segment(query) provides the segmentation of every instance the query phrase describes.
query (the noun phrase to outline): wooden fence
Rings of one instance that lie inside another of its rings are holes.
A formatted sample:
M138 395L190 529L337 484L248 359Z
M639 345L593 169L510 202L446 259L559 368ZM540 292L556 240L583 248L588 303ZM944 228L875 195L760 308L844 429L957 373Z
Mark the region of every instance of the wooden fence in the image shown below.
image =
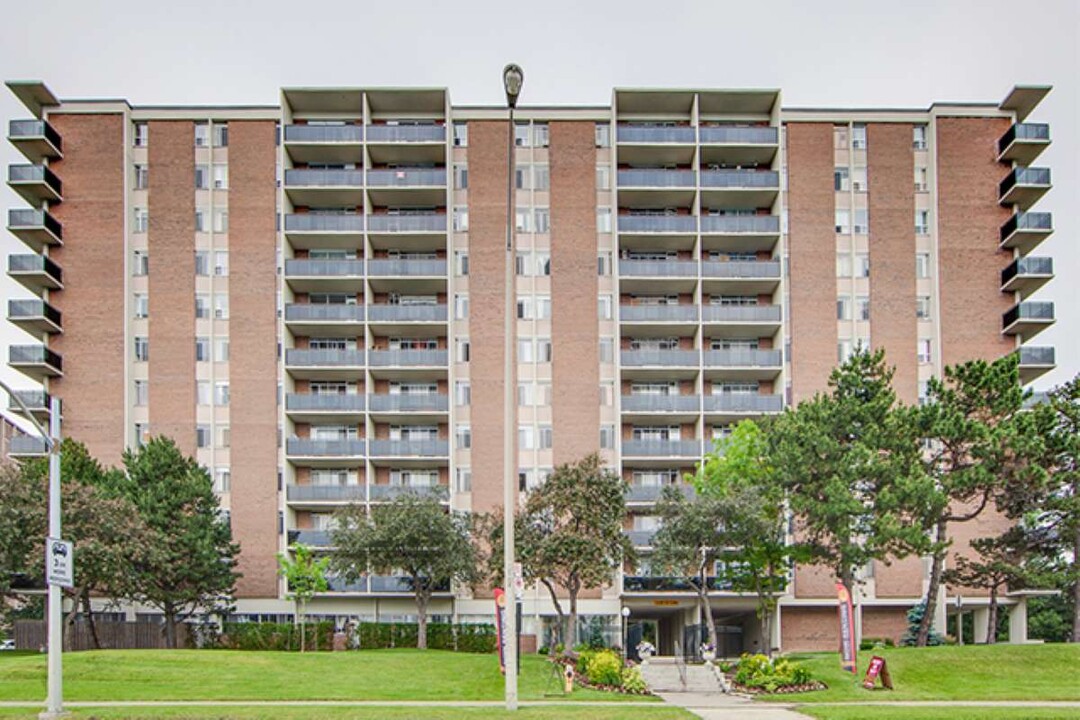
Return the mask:
M157 649L166 647L165 629L163 624L140 622L121 622L97 620L95 626L102 649ZM15 641L17 649L38 650L47 646L47 626L44 620L20 620L15 622ZM95 648L89 623L82 620L77 620L65 640L64 651L90 650ZM179 647L190 647L191 636L187 626L180 622L177 627L177 641Z

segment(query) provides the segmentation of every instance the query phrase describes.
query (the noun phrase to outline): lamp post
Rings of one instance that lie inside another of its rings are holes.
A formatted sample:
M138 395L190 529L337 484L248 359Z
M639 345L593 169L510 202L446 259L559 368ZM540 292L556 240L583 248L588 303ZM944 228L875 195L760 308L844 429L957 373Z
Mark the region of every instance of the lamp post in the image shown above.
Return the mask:
M622 625L622 640L623 656L624 664L629 655L627 646L628 640L628 628L629 618L631 611L629 607L625 606L621 609Z
M0 387L15 401L21 412L32 424L43 439L48 450L49 464L48 503L49 521L48 538L61 539L60 452L60 399L50 398L50 428L48 433L34 417L18 394L1 380ZM46 709L38 716L43 720L50 720L66 716L63 709L62 668L62 591L60 586L50 582L47 587L47 630L48 636L47 683L47 694Z
M510 586L514 580L514 534L516 466L514 435L516 431L514 372L514 315L515 300L514 277L514 112L523 83L524 75L520 66L512 63L504 67L503 79L508 109L508 157L505 274L505 336L504 361L504 586ZM516 711L518 704L518 678L517 615L516 608L505 614L504 644L505 684L505 703L507 711Z

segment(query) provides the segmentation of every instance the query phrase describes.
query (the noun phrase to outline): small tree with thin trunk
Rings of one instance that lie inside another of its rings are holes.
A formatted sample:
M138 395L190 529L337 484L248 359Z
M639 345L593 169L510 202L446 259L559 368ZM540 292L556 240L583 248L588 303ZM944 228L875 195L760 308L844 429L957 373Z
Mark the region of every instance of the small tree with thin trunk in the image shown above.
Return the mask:
M295 544L291 548L294 557L290 558L287 554L278 554L279 574L286 579L287 593L294 601L296 619L300 629L300 651L305 652L305 624L306 606L317 592L325 592L328 588L326 572L330 562L330 557L315 558L310 548L301 544Z
M470 583L477 576L477 558L467 518L447 511L437 500L408 493L385 504L373 507L369 515L362 506L353 505L339 511L331 535L334 548L331 554L331 569L351 582L371 571L387 574L402 573L414 596L418 619L418 647L426 650L428 610L433 593L449 589L452 582Z

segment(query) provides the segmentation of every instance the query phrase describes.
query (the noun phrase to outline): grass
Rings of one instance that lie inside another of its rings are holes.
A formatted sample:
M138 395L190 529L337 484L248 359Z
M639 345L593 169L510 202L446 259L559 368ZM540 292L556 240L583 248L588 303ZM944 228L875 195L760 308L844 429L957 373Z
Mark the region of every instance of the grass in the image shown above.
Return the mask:
M375 707L369 708L333 708L329 707L303 708L260 707L254 708L213 707L187 708L112 708L70 709L73 720L148 720L152 719L187 720L310 720L434 720L510 720L634 720L692 720L695 716L679 708L658 705L655 709L637 706L622 708L608 706L594 708L562 705L555 707L523 707L513 714L494 708L438 708L434 707L408 708ZM38 710L17 710L0 708L0 718L26 720L36 719Z
M64 697L70 701L185 700L304 700L443 701L502 700L504 684L495 656L432 650L399 649L334 653L301 653L215 650L118 650L69 653L64 656ZM0 700L41 700L46 694L46 655L0 657ZM543 656L524 655L518 695L523 700L544 700L546 689L561 690L561 678L549 681L550 666ZM642 700L647 698L578 688L571 697L575 701L601 700L605 701Z
M837 653L791 654L791 658L805 663L815 678L829 685L827 690L795 695L770 696L770 701L805 703L912 700L969 700L980 701L1013 700L1080 701L1080 684L1077 673L1080 662L1080 645L1048 644L1044 645L1007 645L918 648L886 648L858 654L859 678L840 671ZM865 691L860 684L870 658L875 653L885 658L896 690Z
M913 707L908 706L894 707L868 706L826 706L816 707L799 707L797 711L822 720L1076 720L1080 719L1080 708L1044 708L1022 707L999 708L981 707Z

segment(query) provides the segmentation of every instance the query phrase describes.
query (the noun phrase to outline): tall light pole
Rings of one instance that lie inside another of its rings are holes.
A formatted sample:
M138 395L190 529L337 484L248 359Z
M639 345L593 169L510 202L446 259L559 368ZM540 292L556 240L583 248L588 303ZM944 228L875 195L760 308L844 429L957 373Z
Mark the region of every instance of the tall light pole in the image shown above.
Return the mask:
M48 451L49 465L48 502L49 521L48 538L61 539L60 454L60 399L53 397L50 401L50 431L46 432L17 393L1 380L0 387L7 392L44 440ZM62 590L59 585L49 582L47 592L48 673L46 710L38 716L43 720L51 720L65 716L63 708L62 671Z
M504 588L509 591L514 583L514 520L516 513L515 487L517 478L514 436L516 432L515 405L516 388L514 383L515 349L514 224L514 111L523 83L524 75L520 66L512 63L504 67L503 79L508 109L508 157L505 277L504 412ZM507 592L507 600L516 604L504 614L505 703L507 711L516 711L518 704L518 662L516 597Z

